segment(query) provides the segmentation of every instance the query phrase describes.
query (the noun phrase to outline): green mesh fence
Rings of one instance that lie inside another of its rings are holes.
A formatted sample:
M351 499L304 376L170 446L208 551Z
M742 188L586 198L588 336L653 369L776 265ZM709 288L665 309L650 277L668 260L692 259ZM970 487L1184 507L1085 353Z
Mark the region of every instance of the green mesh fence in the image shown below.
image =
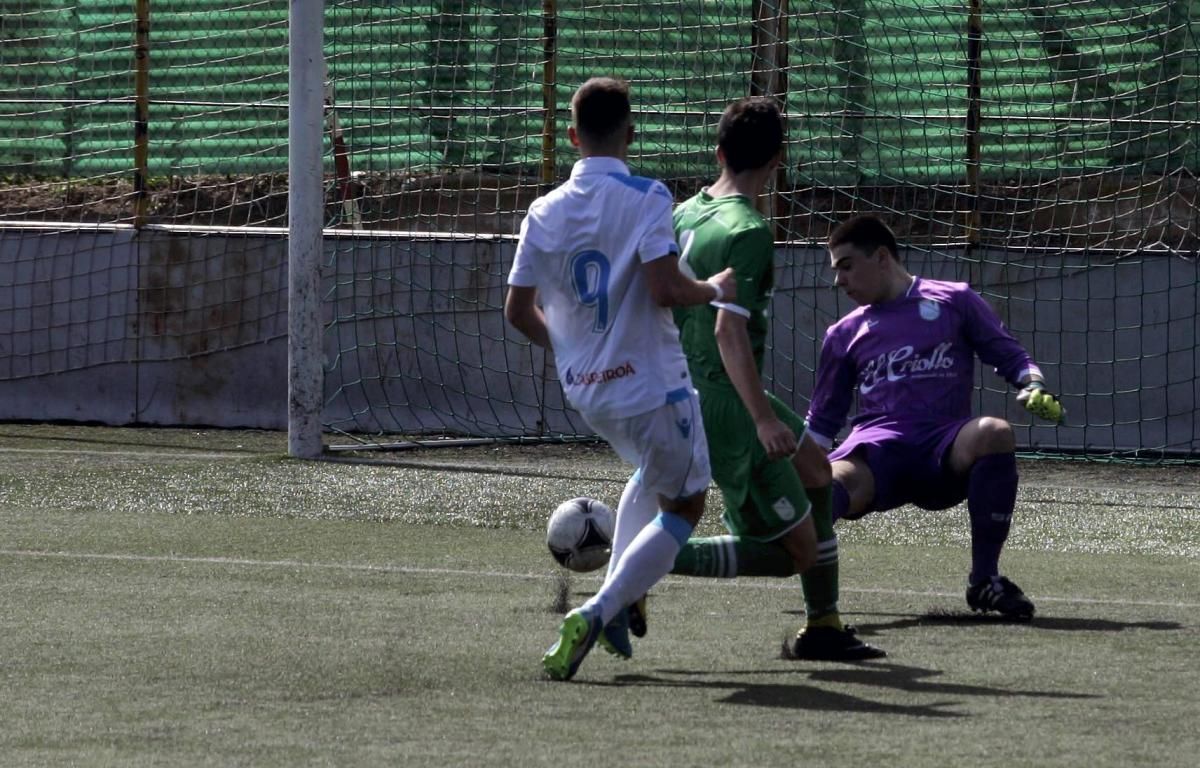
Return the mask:
M681 199L713 177L714 126L725 102L750 92L776 95L788 114L787 162L765 204L781 243L781 275L771 372L774 386L803 408L822 329L845 308L829 290L819 245L833 223L851 212L877 211L889 219L925 274L972 280L1057 377L1078 430L1024 433L1027 447L1095 456L1195 457L1200 451L1196 265L1198 221L1196 171L1200 164L1200 0L1011 0L979 3L902 0L691 0L687 2L440 2L326 2L325 51L329 72L326 149L329 240L329 425L346 433L427 432L519 436L587 431L556 397L553 367L508 334L497 314L512 237L530 200L568 172L574 156L565 138L569 93L591 74L620 74L632 83L639 136L630 159L636 172L665 179ZM0 0L0 223L121 223L283 227L287 218L287 4L206 0L149 4L147 201L143 219L134 201L135 4L92 0ZM1014 417L1000 386L985 376L979 384L980 407ZM450 235L487 246L444 245Z

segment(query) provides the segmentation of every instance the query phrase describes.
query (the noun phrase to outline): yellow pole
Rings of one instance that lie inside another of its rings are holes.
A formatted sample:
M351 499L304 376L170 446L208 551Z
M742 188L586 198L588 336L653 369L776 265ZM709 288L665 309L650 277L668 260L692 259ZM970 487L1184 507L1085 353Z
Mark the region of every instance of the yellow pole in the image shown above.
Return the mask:
M775 100L782 112L786 109L787 77L788 0L756 0L752 6L752 65L750 95L770 97ZM783 191L787 177L786 144L777 173L769 183L762 197L756 202L759 210L769 222L775 239L779 241L781 226L779 220Z
M543 192L547 191L555 182L556 110L557 18L556 0L543 0L543 21L544 25L543 48L543 107L542 158L540 180Z
M150 0L136 0L135 65L134 168L133 182L135 201L135 226L140 228L144 224L149 202L147 184L148 160L149 45L150 27Z
M967 60L967 95L968 99L966 125L966 181L969 208L967 212L966 237L968 253L980 244L979 197L981 106L982 15L981 10L981 0L970 0L968 13Z

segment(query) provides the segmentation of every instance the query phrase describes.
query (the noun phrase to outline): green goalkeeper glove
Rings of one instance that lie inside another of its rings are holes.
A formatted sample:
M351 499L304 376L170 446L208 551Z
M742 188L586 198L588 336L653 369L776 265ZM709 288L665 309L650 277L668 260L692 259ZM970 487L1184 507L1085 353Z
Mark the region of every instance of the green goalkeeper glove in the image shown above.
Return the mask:
M1040 418L1060 425L1065 417L1065 409L1054 395L1045 389L1044 383L1038 381L1031 381L1017 394L1017 400L1027 411Z

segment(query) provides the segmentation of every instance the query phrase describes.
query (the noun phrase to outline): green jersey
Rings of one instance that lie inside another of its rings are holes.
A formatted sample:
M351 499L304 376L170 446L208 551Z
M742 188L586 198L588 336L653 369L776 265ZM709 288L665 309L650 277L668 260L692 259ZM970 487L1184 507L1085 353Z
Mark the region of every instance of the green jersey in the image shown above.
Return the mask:
M675 234L682 250L681 270L703 280L729 267L734 268L737 284L737 299L721 307L747 317L747 329L757 367L761 375L769 320L768 309L773 290L774 249L771 229L749 199L740 195L712 197L705 190L676 207L673 215ZM723 366L715 336L717 307L707 304L677 309L674 314L693 380L699 385L715 384L733 387Z

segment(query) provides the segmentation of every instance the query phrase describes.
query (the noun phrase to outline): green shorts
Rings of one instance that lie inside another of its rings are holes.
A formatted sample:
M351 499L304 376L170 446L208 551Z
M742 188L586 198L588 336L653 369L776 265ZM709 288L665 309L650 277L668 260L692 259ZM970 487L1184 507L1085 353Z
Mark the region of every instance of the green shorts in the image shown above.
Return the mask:
M701 410L707 435L713 479L720 489L726 508L722 521L732 534L762 541L778 539L798 524L808 515L810 503L790 457L768 461L751 416L734 390L708 387L700 389ZM793 430L799 441L807 430L805 421L776 397L766 393L776 415Z

